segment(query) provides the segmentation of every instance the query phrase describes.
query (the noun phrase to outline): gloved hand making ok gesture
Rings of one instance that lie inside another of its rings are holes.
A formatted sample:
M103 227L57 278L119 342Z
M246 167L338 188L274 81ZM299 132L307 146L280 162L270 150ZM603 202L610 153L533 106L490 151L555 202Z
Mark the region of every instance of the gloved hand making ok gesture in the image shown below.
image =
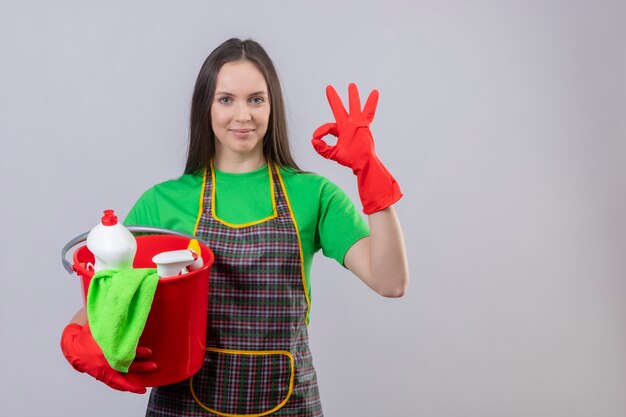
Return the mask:
M375 153L374 142L369 126L374 118L379 95L377 89L371 92L362 111L357 86L353 82L349 86L349 114L334 88L329 85L326 90L328 101L336 121L335 123L327 123L317 128L313 134L312 144L317 152L325 158L333 160L352 169L357 178L359 194L363 207L364 213L368 215L384 209L398 201L402 196L399 186L393 177L380 161ZM328 134L335 135L338 139L336 145L329 145L321 139Z

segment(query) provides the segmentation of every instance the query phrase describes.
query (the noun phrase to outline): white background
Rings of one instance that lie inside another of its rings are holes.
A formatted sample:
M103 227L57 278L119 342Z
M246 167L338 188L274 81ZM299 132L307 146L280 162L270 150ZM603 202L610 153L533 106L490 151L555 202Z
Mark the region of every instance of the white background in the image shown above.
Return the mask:
M230 36L259 40L276 63L283 84L294 154L302 168L330 177L359 202L352 172L318 156L308 142L315 127L332 119L323 89L330 83L346 98L348 82L356 81L363 93L378 87L381 95L373 130L379 156L398 180L406 196L396 205L406 236L412 283L404 299L383 299L334 262L318 255L313 270L311 340L326 416L484 417L488 416L619 417L626 415L626 218L626 24L626 7L622 1L184 1L111 1L106 2L66 1L1 1L0 14L1 275L0 280L0 416L143 416L148 397L114 391L69 367L58 348L61 330L81 304L79 282L61 268L60 249L69 239L92 228L105 208L115 208L123 217L145 188L183 173L190 101L197 71L210 51Z

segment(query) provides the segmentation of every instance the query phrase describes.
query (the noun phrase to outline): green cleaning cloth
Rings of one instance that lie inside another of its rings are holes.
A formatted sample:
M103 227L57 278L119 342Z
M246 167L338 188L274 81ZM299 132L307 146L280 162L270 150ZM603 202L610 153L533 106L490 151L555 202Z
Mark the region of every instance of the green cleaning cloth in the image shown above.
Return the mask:
M121 270L107 269L95 273L89 286L87 300L87 312L89 324L93 337L102 350L106 359L112 368L122 372L128 372L128 368L135 357L138 341L143 331L153 300L159 278L154 268L140 268Z

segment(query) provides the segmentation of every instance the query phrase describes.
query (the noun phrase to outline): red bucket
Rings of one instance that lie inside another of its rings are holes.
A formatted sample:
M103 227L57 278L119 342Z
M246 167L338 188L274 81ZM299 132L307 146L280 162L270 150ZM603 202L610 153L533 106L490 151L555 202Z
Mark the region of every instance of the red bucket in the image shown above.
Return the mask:
M205 354L209 284L209 271L215 257L212 252L206 245L199 243L204 264L200 269L187 274L159 279L151 309L143 332L139 340L139 346L149 347L153 351L150 360L156 363L159 369L144 373L127 372L128 379L143 386L156 386L172 384L191 377L201 368ZM152 258L160 252L186 249L190 241L189 237L174 235L157 234L153 235L136 236L137 250L133 264L133 268L155 268ZM88 263L94 263L94 256L85 245L74 251L72 268L82 280L84 298L86 299L88 288L94 272L87 268Z

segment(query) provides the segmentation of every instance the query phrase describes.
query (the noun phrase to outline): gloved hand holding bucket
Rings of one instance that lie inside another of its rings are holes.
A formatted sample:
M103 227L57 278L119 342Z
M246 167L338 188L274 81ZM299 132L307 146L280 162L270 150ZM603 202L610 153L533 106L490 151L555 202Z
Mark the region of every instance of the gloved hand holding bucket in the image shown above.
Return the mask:
M159 278L147 319L139 340L137 350L133 352L134 360L128 367L127 373L117 371L110 366L92 336L90 326L82 326L78 323L70 323L64 331L61 343L63 352L70 363L79 371L88 373L115 389L141 393L145 392L145 387L165 385L180 381L190 377L200 369L205 351L209 280L209 271L214 259L212 251L200 241L198 258L204 263L199 269L197 261L189 274ZM155 233L157 234L136 236L137 249L132 268L155 268L153 257L163 252L185 250L196 237L165 229L141 226L129 226L129 231L136 233ZM95 273L90 267L95 261L93 253L84 245L77 248L73 255L73 265L65 257L70 249L85 241L88 233L84 233L68 242L62 250L63 265L69 273L76 272L82 281L84 302L87 302L90 285Z

